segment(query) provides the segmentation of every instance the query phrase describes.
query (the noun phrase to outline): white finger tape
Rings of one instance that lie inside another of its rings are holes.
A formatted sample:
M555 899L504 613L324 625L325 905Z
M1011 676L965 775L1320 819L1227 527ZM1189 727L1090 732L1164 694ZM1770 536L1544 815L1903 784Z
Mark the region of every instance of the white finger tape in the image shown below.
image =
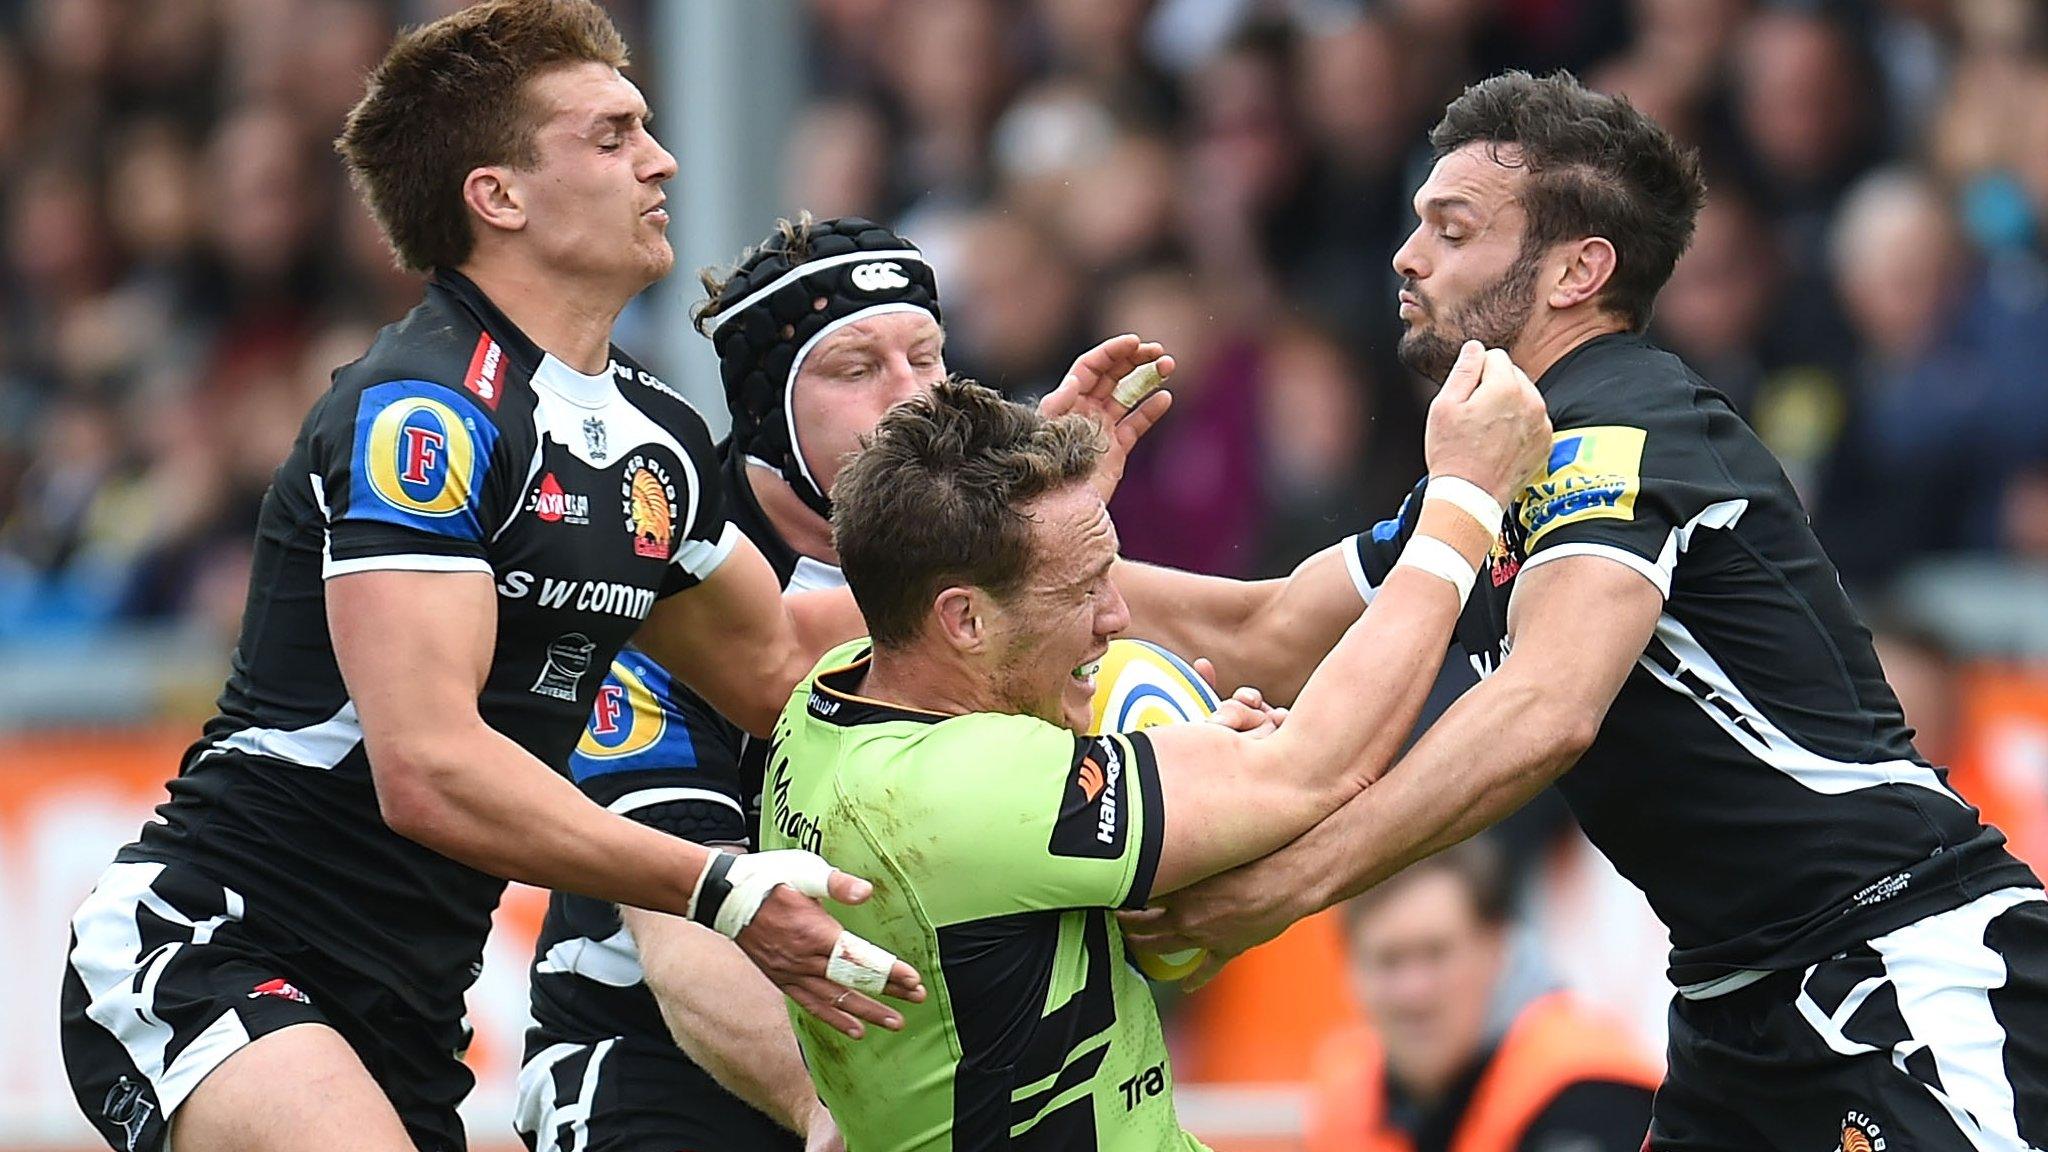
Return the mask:
M1164 382L1159 370L1157 360L1139 367L1121 379L1115 386L1112 394L1115 401L1124 407L1134 409L1152 394L1160 389Z
M828 980L868 995L878 995L884 992L897 958L887 951L848 931L842 931L828 960L826 974Z

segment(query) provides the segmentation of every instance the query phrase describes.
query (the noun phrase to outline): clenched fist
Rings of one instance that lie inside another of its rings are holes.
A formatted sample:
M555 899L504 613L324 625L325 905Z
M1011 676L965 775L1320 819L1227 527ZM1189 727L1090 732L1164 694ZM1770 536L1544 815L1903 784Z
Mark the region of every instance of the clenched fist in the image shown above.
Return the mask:
M1486 350L1478 341L1468 341L1429 410L1424 443L1430 476L1457 476L1483 488L1504 505L1547 458L1553 431L1542 398L1529 379L1501 349Z

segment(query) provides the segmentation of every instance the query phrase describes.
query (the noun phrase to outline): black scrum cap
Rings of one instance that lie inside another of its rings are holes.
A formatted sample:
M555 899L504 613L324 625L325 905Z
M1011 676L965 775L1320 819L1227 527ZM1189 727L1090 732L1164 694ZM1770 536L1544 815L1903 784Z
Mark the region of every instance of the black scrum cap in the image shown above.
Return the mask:
M780 232L759 245L750 261L732 276L721 296L729 302L706 321L707 332L715 347L732 422L732 447L782 475L806 504L828 518L832 507L804 461L791 408L793 386L805 357L832 333L867 316L921 310L940 320L935 279L920 250L887 228L858 217L841 217L813 223L802 259L793 259Z

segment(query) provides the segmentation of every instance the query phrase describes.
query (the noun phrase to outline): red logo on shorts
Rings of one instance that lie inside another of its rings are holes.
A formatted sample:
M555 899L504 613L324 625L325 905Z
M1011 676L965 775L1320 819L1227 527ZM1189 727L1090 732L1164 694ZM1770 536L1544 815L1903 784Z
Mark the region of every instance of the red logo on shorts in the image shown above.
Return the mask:
M304 1004L311 1004L310 997L283 978L274 978L257 985L247 998L253 999L264 996L273 996L290 1000Z

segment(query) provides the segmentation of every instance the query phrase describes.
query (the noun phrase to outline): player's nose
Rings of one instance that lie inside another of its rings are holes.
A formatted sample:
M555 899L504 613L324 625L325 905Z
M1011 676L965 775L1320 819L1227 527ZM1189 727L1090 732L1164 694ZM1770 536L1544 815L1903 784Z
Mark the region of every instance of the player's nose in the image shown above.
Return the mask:
M1409 234L1392 258L1392 269L1404 279L1412 281L1422 279L1428 272L1421 259L1418 241L1423 229L1419 226Z
M1128 604L1113 580L1107 584L1106 594L1099 602L1096 622L1096 635L1104 637L1114 636L1127 630L1130 624L1130 613Z
M674 178L679 170L677 159L650 133L647 137L649 148L649 152L643 167L641 178L644 182L662 183Z

